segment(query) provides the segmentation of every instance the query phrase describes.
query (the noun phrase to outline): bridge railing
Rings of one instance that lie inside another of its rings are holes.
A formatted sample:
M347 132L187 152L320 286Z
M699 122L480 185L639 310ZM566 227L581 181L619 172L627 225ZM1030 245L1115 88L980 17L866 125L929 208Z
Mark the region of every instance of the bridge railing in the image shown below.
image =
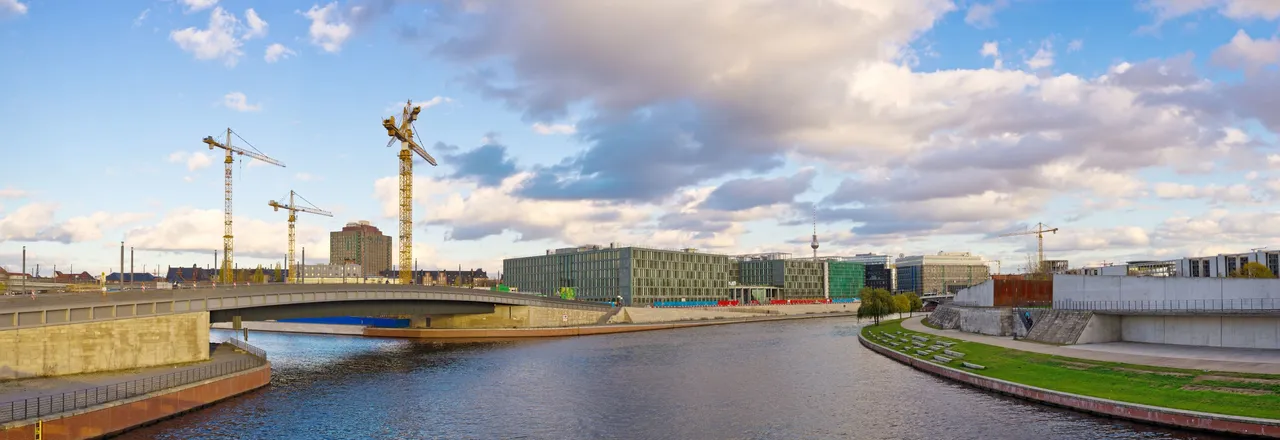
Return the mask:
M247 342L236 339L232 337L223 342L233 346L234 346L253 355L265 360L267 357L267 353L263 350L247 343Z
M7 402L0 402L0 423L30 419L82 409L115 401L128 399L172 388L199 382L255 368L266 364L265 352L261 357L243 357L230 361L226 361L171 373L107 385ZM231 343L240 348L241 344ZM257 352L262 350L253 347Z
M1280 298L1240 298L1233 299L1147 300L1121 301L1081 301L1067 300L1053 301L1052 307L1056 309L1075 310L1108 311L1170 311L1174 312L1183 311L1189 312L1226 311L1280 311Z

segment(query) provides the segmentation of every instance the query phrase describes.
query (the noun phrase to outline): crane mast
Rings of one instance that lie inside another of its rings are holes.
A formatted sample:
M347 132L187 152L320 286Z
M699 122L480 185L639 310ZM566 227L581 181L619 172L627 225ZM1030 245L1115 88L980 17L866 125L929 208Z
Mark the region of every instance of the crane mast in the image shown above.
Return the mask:
M232 165L234 161L233 155L246 155L252 158L271 164L284 167L283 163L259 153L245 150L231 145L231 138L234 132L228 127L225 143L217 141L211 136L206 136L203 140L210 150L217 148L225 149L224 170L224 225L222 270L219 271L220 281L224 283L230 283L234 280L232 272L234 265L233 250L234 246L233 231L233 190Z
M277 201L269 201L268 205L272 207L275 212L284 209L288 211L288 254L286 263L287 265L286 270L288 275L287 282L298 283L301 278L301 270L298 266L295 257L295 226L298 212L302 212L325 216L332 217L332 213L314 207L310 208L303 206L298 206L295 202L295 196L302 198L296 192L291 190L289 196L287 205Z
M415 140L415 128L413 124L421 110L421 106L413 106L410 99L403 109L401 123L397 126L395 116L382 120L382 124L391 138L387 146L391 146L397 139L402 144L398 154L399 164L399 236L398 244L399 280L400 284L409 284L412 280L412 221L413 165L412 160L414 152L433 166L437 166L436 160L423 149Z

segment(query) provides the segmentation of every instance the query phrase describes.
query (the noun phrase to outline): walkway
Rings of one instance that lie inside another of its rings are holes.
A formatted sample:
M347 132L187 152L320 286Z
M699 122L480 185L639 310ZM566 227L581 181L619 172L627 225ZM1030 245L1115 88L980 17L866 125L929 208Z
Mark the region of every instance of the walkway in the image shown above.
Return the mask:
M5 408L0 415L0 420L8 419L9 403L38 397L59 396L63 394L99 387L119 384L142 379L160 378L176 373L206 369L223 364L227 364L252 362L255 358L247 353L238 352L228 344L219 344L217 348L211 352L209 361L193 363L176 367L168 366L153 367L119 372L92 373L76 375L13 380L0 382L0 407Z
M961 332L957 330L939 330L927 327L921 321L923 317L905 319L901 326L907 330L944 336L949 338L1038 353L1096 361L1124 363L1182 369L1264 374L1280 374L1280 355L1259 355L1257 350L1240 349L1236 350L1211 347L1189 347L1148 344L1120 343L1116 344L1089 344L1077 346L1055 346L1004 337L991 336ZM1227 357L1242 359L1237 361L1223 360Z

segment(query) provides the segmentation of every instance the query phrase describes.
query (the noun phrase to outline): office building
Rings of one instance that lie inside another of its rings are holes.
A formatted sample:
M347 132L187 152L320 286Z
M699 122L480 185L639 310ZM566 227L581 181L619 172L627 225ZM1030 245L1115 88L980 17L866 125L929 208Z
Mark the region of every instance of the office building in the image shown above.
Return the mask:
M1043 267L1042 272L1051 274L1064 273L1069 270L1069 264L1068 260L1044 260L1042 263Z
M518 288L521 293L535 293L554 296L563 288L572 288L578 300L611 301L620 296L627 305L644 305L659 301L700 301L723 300L728 296L729 257L722 255L699 253L695 249L667 250L650 248L587 245L546 251L545 255L507 259L503 261L503 277L505 284Z
M349 222L339 231L330 232L330 251L329 260L330 264L354 264L360 267L362 276L375 277L383 271L392 269L392 251L393 245L391 237L383 234L378 228L373 226L367 221Z
M1280 251L1259 249L1251 252L1231 254L1220 254L1216 256L1182 258L1173 262L1175 266L1173 270L1175 276L1204 278L1221 277L1227 277L1251 261L1263 264L1275 274L1280 274Z
M892 292L895 288L894 269L892 262L892 256L870 253L864 254L857 254L851 257L840 257L840 261L860 263L864 265L864 282L866 287L884 289Z
M989 268L981 257L972 255L968 252L940 252L936 255L927 255L907 256L897 259L896 266L897 292L905 293L910 292L922 295L936 293L954 293L960 289L981 283L990 277Z
M363 272L360 264L351 263L343 264L316 264L300 265L302 277L306 280L318 281L323 280L346 278L363 278Z

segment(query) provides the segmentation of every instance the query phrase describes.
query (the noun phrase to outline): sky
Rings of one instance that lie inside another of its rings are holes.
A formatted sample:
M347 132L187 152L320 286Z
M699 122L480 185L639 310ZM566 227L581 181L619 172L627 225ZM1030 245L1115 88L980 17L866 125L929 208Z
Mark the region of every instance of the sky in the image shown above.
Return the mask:
M1276 245L1271 203L1280 198L1280 69L1280 0L744 0L340 1L335 2L204 0L82 2L0 0L0 264L18 271L24 245L29 268L103 272L118 266L120 242L135 250L135 269L212 264L222 245L223 156L200 141L233 130L232 143L283 162L284 168L241 156L233 165L236 262L239 267L272 266L285 260L287 215L267 206L295 192L333 217L299 213L297 247L309 249L307 264L327 261L328 232L362 219L396 237L398 159L380 122L411 100L425 107L415 125L422 144L440 164L414 163L414 254L420 269L469 267L499 272L502 260L580 244L638 245L722 253L789 252L803 257L815 227L822 255L975 253L1006 274L1021 271L1036 248L1035 236L1000 236L1044 224L1060 230L1044 238L1046 258L1068 259L1073 267L1132 260L1212 255Z

